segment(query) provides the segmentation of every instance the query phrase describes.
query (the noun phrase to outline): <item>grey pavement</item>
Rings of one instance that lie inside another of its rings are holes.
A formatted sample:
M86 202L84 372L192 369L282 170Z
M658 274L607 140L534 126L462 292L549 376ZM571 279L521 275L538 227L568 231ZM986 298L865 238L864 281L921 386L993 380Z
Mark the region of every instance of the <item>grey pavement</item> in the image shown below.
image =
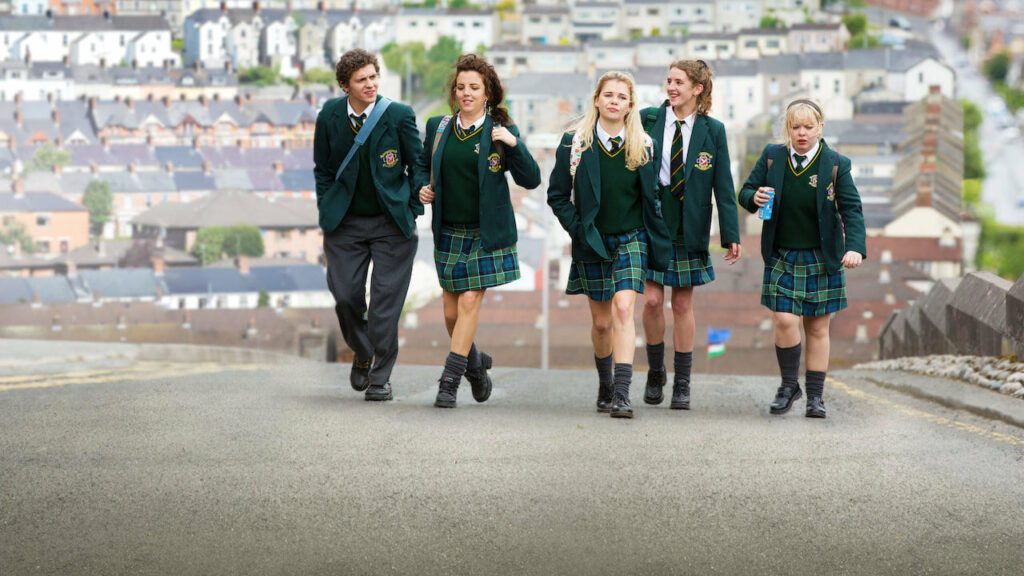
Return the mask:
M396 401L387 404L367 403L347 386L347 367L298 361L281 364L169 363L141 359L130 365L58 374L0 376L0 573L8 574L886 574L1018 574L1023 559L1024 429L877 386L878 374L836 371L826 389L829 418L821 422L802 417L802 404L783 417L766 414L778 377L696 376L692 412L642 405L642 372L634 386L635 420L617 421L593 412L596 380L591 372L497 368L492 400L476 405L465 388L455 411L432 408L438 368L399 365L394 375ZM913 375L886 372L880 377L893 382ZM1020 402L991 392L994 403Z

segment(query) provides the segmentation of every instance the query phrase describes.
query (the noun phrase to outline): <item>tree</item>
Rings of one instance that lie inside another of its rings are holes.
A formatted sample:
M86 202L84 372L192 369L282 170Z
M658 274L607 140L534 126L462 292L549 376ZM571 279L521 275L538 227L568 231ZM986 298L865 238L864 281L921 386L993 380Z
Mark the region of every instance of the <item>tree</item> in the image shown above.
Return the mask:
M26 169L29 171L47 171L51 170L53 166L64 167L71 161L71 151L55 149L51 143L48 142L35 151L30 166Z
M1009 52L1003 51L998 53L984 63L983 70L986 76L994 82L1004 82L1009 71L1010 61Z
M966 179L984 179L986 175L983 158L979 143L979 137L977 132L965 133L964 140L964 162L963 177Z
M89 210L90 228L93 235L97 237L102 235L105 224L110 221L113 204L112 194L108 182L103 180L93 180L88 185L83 195L82 204Z
M969 100L961 99L959 102L963 111L964 131L966 133L977 131L978 127L982 124L983 116L979 108Z
M265 290L261 289L259 292L258 297L257 307L261 308L265 308L269 306L270 299L268 294Z
M0 244L7 246L11 246L16 243L20 244L21 252L30 254L35 252L35 246L33 238L28 235L23 224L19 222L14 222L0 229Z
M198 230L190 253L198 259L204 266L219 259L221 256L225 231L223 227L205 227Z
M238 81L242 84L252 84L258 86L268 86L277 84L277 80L279 72L277 67L272 68L263 66L257 66L249 68L241 69L238 74Z
M771 16L762 16L759 22L759 28L780 28L780 22L779 18Z
M238 225L224 229L222 247L222 251L229 256L234 256L243 255L251 257L262 257L264 254L264 246L261 233L258 227L251 225Z
M317 68L311 68L303 72L301 79L302 83L311 84L334 85L336 81L335 71L319 67Z
M859 48L863 49L868 48L876 48L880 43L877 37L867 32L865 32L856 36L852 36L849 42L849 46L852 48Z
M866 32L867 28L867 16L863 13L851 13L843 16L841 20L848 30L852 38L858 36ZM856 46L851 39L851 47Z

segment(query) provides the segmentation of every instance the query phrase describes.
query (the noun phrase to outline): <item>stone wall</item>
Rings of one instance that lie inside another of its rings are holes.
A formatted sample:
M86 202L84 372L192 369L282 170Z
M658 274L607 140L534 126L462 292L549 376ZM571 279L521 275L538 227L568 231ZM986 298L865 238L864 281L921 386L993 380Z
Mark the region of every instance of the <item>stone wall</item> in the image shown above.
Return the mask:
M1013 356L1024 359L1024 275L1014 283L987 272L973 272L960 279L939 281L928 293L901 310L895 312L883 328L879 336L880 357L884 359L937 354L954 354L988 356Z

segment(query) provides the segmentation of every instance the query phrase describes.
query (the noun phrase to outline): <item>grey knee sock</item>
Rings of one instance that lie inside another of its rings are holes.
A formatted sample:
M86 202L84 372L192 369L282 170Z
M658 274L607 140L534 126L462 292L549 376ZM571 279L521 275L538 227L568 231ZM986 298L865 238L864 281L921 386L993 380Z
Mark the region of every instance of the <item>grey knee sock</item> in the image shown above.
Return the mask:
M795 388L799 388L799 376L800 360L802 349L802 345L798 343L796 346L788 348L775 347L783 385Z
M689 384L692 369L693 353L691 352L675 352L674 357L674 381Z
M826 376L826 372L822 371L814 371L808 370L805 372L806 386L807 394L809 398L819 398L823 396L824 384Z
M664 358L664 342L655 345L647 344L646 348L649 370L652 371L665 371Z
M615 386L614 391L615 395L629 398L629 391L632 378L632 364L624 363L616 363L614 380Z
M595 355L595 363L598 373L600 387L607 389L611 389L613 384L613 355L611 354L603 358L600 358Z
M466 370L467 364L467 357L451 352L450 352L446 360L442 376L442 378L451 377L457 382L461 379Z

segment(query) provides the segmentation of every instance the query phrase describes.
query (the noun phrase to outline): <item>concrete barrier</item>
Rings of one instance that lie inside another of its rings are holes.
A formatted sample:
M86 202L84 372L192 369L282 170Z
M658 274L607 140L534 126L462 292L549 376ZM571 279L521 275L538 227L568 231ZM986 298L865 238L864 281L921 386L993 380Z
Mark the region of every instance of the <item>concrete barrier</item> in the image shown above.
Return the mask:
M1011 353L1012 349L1006 336L1006 307L1007 295L1013 283L988 272L974 272L964 277L958 286L951 301L947 307L947 335L955 347L957 353L986 356L997 356Z
M902 352L904 356L917 356L923 354L923 347L921 343L921 305L919 300L915 300L911 305L903 309L901 314L905 319L905 325Z
M962 279L945 279L936 283L924 298L919 300L921 314L919 319L920 331L919 353L926 354L952 354L957 352L953 344L947 336L947 316L946 309Z
M1006 302L1006 321L1007 333L1015 345L1015 352L1019 361L1024 361L1024 275L1022 275L1008 292Z

